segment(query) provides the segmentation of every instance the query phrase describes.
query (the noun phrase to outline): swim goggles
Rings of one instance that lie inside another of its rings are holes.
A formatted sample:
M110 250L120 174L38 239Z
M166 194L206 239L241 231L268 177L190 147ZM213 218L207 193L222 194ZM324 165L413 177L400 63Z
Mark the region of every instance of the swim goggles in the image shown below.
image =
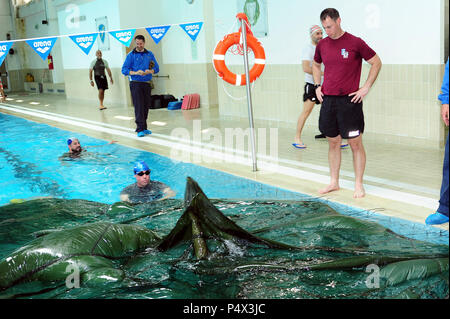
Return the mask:
M145 174L146 175L150 175L150 170L149 170L144 171L146 172L142 171L136 174L137 175L139 176L143 176Z

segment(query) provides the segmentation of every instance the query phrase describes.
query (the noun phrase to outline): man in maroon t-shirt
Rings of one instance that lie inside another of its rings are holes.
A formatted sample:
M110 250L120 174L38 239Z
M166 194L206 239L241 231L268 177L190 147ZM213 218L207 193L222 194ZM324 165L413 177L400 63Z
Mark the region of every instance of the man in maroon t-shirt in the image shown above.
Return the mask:
M355 185L354 198L365 197L365 191L363 185L363 178L366 161L366 156L362 141L362 136L364 129L364 117L362 107L362 101L375 81L381 68L381 61L375 52L361 39L343 31L340 25L341 21L338 10L329 8L322 11L320 18L324 29L328 36L319 42L316 49L312 68L317 97L322 104L319 120L319 130L327 137L329 144L329 161L331 182L328 186L318 191L323 194L339 189L339 173L341 161L341 138L347 139L352 150L355 175ZM359 88L362 64L362 59L368 62L371 66L367 80L363 86ZM321 62L325 65L323 86L321 86Z

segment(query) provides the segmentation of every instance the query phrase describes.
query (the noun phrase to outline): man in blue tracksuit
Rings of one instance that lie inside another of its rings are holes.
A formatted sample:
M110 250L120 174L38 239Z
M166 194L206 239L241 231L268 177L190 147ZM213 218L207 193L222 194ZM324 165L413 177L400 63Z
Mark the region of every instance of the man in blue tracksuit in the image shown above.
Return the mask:
M147 124L148 110L151 105L151 93L150 80L152 79L152 75L159 72L159 66L152 52L145 49L145 38L141 35L136 35L135 40L136 48L128 54L122 67L122 74L129 76L132 99L135 110L135 121L137 126L136 131L138 137L143 137L147 134L151 134L151 131L147 129Z
M440 195L439 206L436 213L432 214L428 216L425 222L430 225L448 223L449 221L449 137L448 135L445 148L445 152L443 168L443 176ZM448 60L445 67L445 71L442 85L441 89L441 93L438 98L442 102L441 113L444 122L446 126L449 126L449 60Z

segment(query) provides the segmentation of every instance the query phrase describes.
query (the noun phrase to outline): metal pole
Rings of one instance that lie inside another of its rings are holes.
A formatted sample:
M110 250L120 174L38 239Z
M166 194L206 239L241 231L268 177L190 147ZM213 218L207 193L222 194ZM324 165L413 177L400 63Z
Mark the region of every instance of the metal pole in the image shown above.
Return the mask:
M252 150L253 172L257 171L257 165L255 141L255 134L253 118L252 104L250 76L249 75L249 68L247 48L247 40L246 23L244 19L241 19L241 27L243 39L243 50L245 73L246 79L247 99L249 119L250 131L251 144Z

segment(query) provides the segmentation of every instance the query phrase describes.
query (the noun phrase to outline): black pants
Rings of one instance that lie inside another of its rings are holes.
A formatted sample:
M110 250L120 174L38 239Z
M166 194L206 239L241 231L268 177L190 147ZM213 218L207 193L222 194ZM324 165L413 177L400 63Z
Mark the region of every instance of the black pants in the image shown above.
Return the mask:
M151 105L151 88L149 83L145 82L131 81L130 84L130 89L133 103L135 112L135 122L137 126L135 131L139 132L143 131L147 129L147 123L148 111Z

